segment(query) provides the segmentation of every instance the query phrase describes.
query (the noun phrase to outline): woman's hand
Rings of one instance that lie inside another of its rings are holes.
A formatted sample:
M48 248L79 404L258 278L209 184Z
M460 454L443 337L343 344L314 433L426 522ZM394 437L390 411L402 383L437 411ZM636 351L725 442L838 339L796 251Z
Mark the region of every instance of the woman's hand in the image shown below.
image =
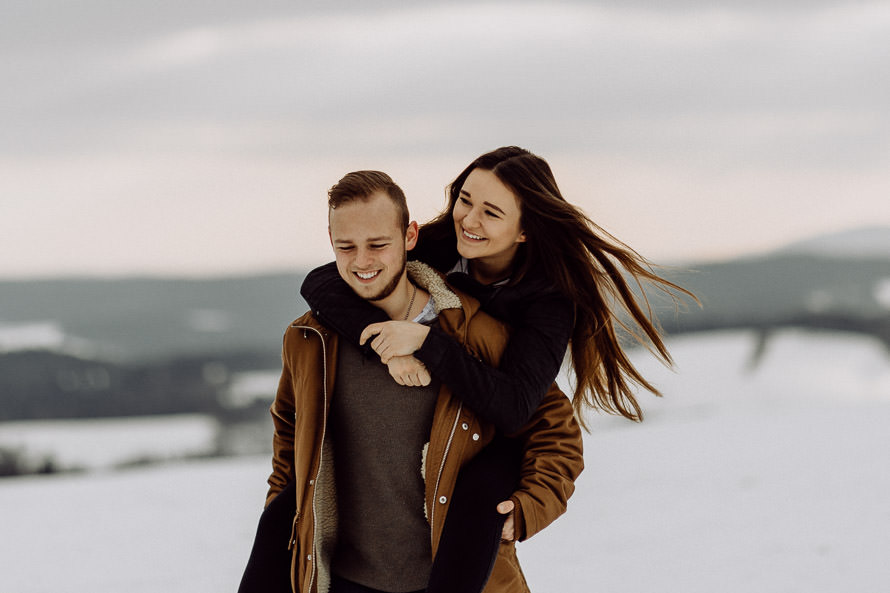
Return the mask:
M396 356L391 358L387 364L388 368L390 374L398 384L406 386L425 386L429 385L431 381L431 377L424 364L412 356Z
M418 323L406 321L389 321L369 325L365 328L360 337L360 344L364 345L371 337L376 336L371 342L371 347L380 357L383 364L388 364L393 357L402 356L410 356L421 347L429 332L429 327Z
M510 500L501 502L497 506L497 511L501 514L508 515L503 526L501 537L502 541L513 541L515 538L515 523L513 510L515 506L514 502Z

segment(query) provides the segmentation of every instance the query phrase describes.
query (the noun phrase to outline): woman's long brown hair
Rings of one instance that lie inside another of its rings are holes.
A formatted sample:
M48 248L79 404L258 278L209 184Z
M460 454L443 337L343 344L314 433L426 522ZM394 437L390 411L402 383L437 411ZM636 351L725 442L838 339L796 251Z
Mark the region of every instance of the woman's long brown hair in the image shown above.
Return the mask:
M421 238L439 247L429 263L441 269L457 260L453 207L470 172L477 168L493 172L518 198L522 212L520 225L528 238L515 257L511 283L518 283L527 275L543 275L575 304L575 321L570 346L575 379L573 403L579 423L586 428L583 411L589 407L641 422L643 415L632 388L635 384L659 396L659 391L634 367L621 344L616 325L621 327L670 367L673 363L644 288L647 283L676 298L679 292L697 301L692 293L656 274L648 261L635 251L603 230L580 210L565 200L546 161L521 147L510 146L496 149L477 158L448 187L448 207L439 216L422 227ZM627 322L618 315L619 309L627 313Z

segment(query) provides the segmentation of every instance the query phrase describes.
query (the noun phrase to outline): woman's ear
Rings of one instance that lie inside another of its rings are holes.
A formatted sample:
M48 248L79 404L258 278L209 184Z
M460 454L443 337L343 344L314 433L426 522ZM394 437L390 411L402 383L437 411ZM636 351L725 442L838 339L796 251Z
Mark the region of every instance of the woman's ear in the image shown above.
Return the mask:
M527 241L527 237L525 231L520 231L520 232L515 242L520 243L525 242Z

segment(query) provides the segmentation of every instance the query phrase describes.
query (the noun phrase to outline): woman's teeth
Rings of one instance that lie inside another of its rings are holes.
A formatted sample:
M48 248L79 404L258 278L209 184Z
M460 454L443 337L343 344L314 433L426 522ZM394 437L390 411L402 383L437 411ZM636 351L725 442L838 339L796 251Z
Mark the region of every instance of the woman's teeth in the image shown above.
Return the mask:
M463 234L467 237L474 240L481 240L484 238L483 237L476 235L470 233L465 230L464 229Z

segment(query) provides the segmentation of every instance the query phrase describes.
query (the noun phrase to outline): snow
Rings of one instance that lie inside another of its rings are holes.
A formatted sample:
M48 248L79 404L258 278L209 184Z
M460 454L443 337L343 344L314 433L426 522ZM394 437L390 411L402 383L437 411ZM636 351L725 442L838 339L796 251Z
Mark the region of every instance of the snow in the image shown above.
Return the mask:
M222 333L230 330L233 325L233 320L231 314L223 310L203 308L188 310L186 317L186 323L189 328L195 331L206 333Z
M59 324L54 321L35 321L37 322L6 324L0 326L0 353L28 350L45 350L56 351L89 358L94 355L95 348L86 340L67 335Z
M223 405L232 408L245 407L267 398L270 393L274 394L277 389L280 376L280 369L274 370L247 371L234 374L227 388L220 398Z
M884 278L877 281L874 290L874 297L877 303L882 307L890 312L890 278Z
M677 372L661 368L642 352L632 354L637 364L664 391L664 398L641 395L648 419L639 425L612 417L592 416L592 433L585 436L585 467L566 516L519 547L519 555L532 590L540 593L606 591L612 593L667 592L700 593L890 591L890 529L890 476L885 455L890 446L890 356L878 341L843 334L784 332L762 346L753 332L729 332L671 339ZM53 591L102 593L115 591L181 593L235 591L248 555L271 466L266 456L176 464L93 475L21 478L0 481L1 558L10 559L0 573L0 591L22 593Z
M107 470L127 464L209 454L215 451L219 427L215 419L202 415L175 415L171 416L154 416L122 419L58 420L9 422L0 424L0 447L18 451L27 459L38 464L43 460L51 460L56 468L62 470Z

